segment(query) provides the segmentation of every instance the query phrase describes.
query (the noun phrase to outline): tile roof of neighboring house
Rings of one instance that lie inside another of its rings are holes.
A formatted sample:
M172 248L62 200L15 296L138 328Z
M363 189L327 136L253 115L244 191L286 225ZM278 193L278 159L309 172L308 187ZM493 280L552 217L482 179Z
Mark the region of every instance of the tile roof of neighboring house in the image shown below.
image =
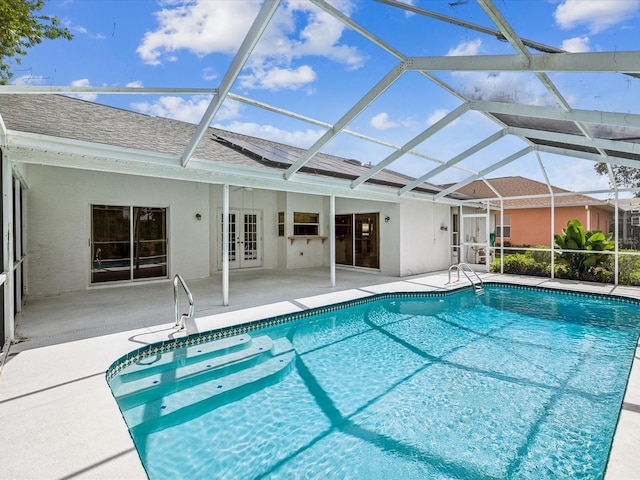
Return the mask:
M533 195L549 195L549 190L546 184L519 176L510 176L491 179L486 179L502 197L521 197ZM610 205L607 201L579 194L556 196L554 202L556 206L573 206L594 205L605 206ZM479 199L498 198L491 188L482 180L476 180L460 188L456 191L470 197ZM534 208L549 207L551 203L550 196L543 197L511 199L503 201L505 208ZM570 193L572 192L558 187L552 186L553 193ZM444 189L454 184L443 185Z
M0 112L7 129L159 153L180 156L184 151L196 129L193 124L161 117L156 117L60 95L12 94L0 96ZM194 153L194 158L264 169L285 170L291 163L275 161L270 155L254 154L259 148L242 148L250 145L263 147L262 151L285 151L291 156L299 157L305 150L303 149L213 128L209 128L208 132L199 143ZM303 173L352 180L367 172L370 167L360 162L318 152L299 172ZM411 182L413 178L384 168L365 183L401 188ZM443 188L424 182L414 190L431 193L439 192Z

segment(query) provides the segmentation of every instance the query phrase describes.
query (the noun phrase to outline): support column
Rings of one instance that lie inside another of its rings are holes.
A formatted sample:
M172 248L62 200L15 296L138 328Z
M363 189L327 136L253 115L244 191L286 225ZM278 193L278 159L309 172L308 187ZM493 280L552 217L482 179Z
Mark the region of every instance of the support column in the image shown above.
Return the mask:
M614 270L614 284L618 286L619 278L619 193L616 187L615 194L615 202L614 225L614 238L615 244L614 263L615 267Z
M336 284L336 270L335 266L336 264L335 225L335 196L331 194L330 199L330 211L329 234L330 262L330 286L335 288Z
M222 306L229 306L229 185L224 183L223 190L223 211L222 234Z
M464 232L464 223L463 210L463 206L464 205L460 204L459 209L459 234L460 238L459 245L460 245L459 252L458 263L462 263L466 262L466 254L464 245L465 241Z
M5 336L8 341L15 341L15 297L14 293L15 285L14 277L13 220L13 178L10 163L5 151L1 153L2 165L2 192L3 224L2 229L3 247L3 271L6 276L4 284L4 306Z

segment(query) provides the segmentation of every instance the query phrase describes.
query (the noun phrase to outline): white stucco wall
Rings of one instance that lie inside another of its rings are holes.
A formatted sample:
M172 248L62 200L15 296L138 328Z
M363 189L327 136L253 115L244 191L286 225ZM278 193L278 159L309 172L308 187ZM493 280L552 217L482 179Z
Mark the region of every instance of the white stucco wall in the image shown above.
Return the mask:
M400 243L400 205L395 203L367 201L363 200L336 198L336 214L354 214L375 213L379 213L380 253L380 272L387 275L400 275L400 251L397 247ZM389 222L385 222L385 217L389 217Z
M88 288L90 280L91 249L89 245L92 204L168 207L169 263L170 277L179 272L184 278L208 277L209 273L209 186L204 184L107 173L29 165L27 172L27 214L28 294L35 297ZM196 220L195 213L202 214L202 220Z
M436 203L412 200L406 200L401 203L400 214L401 221L400 238L400 275L405 276L446 269L449 267L450 261L449 243L450 239L450 206ZM441 230L440 226L445 226L448 230Z
M324 243L319 240L299 240L289 241L288 237L293 236L293 220L294 212L319 213L319 236L329 237L329 202L328 197L293 193L287 193L286 198L285 223L286 253L286 268L290 269L328 266L328 253L329 243L328 238Z

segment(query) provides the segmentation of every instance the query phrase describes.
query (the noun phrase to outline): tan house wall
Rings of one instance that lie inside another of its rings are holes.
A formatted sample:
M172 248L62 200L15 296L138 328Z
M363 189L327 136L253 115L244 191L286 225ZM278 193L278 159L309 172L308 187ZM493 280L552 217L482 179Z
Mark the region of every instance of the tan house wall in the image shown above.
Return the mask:
M551 240L550 224L551 220L551 212L549 208L531 208L529 209L504 209L505 215L510 215L511 236L504 239L515 246L524 245L545 245L550 246ZM555 209L554 233L560 234L569 220L578 219L585 229L599 230L608 233L612 222L612 213L598 207L591 207L587 209L583 206L575 206L573 207L559 207ZM500 243L500 232L496 229L496 243ZM492 221L495 229L495 214Z

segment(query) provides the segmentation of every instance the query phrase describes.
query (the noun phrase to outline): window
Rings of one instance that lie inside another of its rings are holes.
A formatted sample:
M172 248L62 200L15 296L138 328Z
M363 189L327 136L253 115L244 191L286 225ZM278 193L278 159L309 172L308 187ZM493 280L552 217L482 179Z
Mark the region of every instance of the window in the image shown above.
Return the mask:
M319 213L310 213L294 212L294 225L293 223L294 230L293 234L296 236L319 236Z
M285 216L284 212L279 212L278 215L278 236L283 237L285 234L285 227L284 220Z
M502 232L503 227L503 238L507 238L511 237L510 228L510 214L506 214L501 217L499 214L496 214L495 219L496 231L495 229L496 238L501 238Z

